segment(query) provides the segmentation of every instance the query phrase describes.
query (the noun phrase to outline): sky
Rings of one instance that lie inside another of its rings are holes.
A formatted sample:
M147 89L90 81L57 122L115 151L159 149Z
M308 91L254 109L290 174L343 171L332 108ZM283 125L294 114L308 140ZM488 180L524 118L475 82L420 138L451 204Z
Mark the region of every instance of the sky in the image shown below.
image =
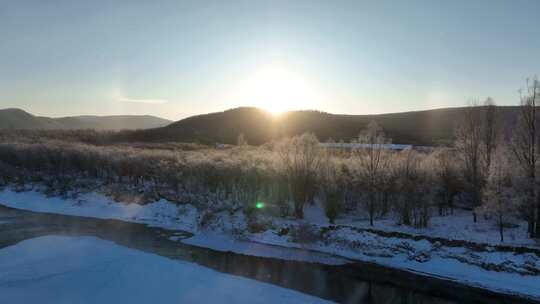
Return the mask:
M279 0L263 1L142 1L0 0L0 108L17 107L35 114L55 117L73 115L149 114L176 120L191 115L224 110L240 106L256 106L275 112L300 109L314 109L333 113L364 114L395 112L467 105L470 99L482 100L491 95L500 106L519 103L518 90L524 86L526 78L540 73L540 1L532 0L447 1L427 0L389 1L283 1Z

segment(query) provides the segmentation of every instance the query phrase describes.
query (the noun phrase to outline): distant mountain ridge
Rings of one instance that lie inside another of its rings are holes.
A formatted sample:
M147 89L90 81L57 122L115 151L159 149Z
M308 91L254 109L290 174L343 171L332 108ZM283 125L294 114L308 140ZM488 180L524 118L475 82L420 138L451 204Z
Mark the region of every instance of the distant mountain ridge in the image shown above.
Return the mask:
M0 109L0 129L45 129L50 130L57 129L61 130L74 129L118 130L124 129L130 130L156 128L165 126L171 123L171 121L154 116L144 115L127 115L105 116L77 116L57 118L52 118L33 115L23 110L15 108L9 108L7 109Z
M309 132L314 133L322 142L342 140L348 142L356 138L372 119L379 123L394 144L432 145L447 144L453 142L455 126L464 118L466 108L445 108L430 110L371 115L332 114L318 111L291 111L276 115L254 107L242 107L224 111L193 116L174 122L152 116L81 116L54 118L36 116L19 109L8 109L0 110L0 129L57 129L61 130L84 129L107 130L127 130L110 135L111 142L179 142L210 144L220 143L235 144L240 133L249 143L256 145L263 144L279 138ZM510 126L515 122L519 110L518 106L498 106L497 119L501 125ZM512 128L501 130L506 132Z
M313 132L321 141L338 140L349 141L356 138L369 122L373 120L379 123L393 143L423 145L449 144L453 139L455 126L461 121L467 108L446 108L429 110L373 115L355 115L333 114L317 111L294 111L283 113L277 116L257 108L243 107L220 112L193 116L160 128L136 131L119 134L117 140L124 141L161 142L165 141L194 142L210 144L219 143L235 144L239 134L243 134L250 144L262 144L277 138L299 134L306 132ZM519 106L498 106L497 118L501 125L512 124L517 117ZM481 112L486 108L481 107Z

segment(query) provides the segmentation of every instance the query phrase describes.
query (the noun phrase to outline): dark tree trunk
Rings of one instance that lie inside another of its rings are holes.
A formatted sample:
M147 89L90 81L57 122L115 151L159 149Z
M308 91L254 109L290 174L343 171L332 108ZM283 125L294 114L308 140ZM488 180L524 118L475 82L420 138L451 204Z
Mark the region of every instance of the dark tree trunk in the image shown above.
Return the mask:
M368 209L370 221L370 226L374 226L374 221L375 205L375 201L374 203L375 198L374 196L373 189L370 189L369 194L369 200L368 205L369 203Z
M528 229L527 231L530 237L531 238L535 238L534 223L534 222L532 218L533 217L529 217L528 222Z
M501 215L499 215L499 224L500 240L502 242L504 242L504 237L503 233L504 225L503 220Z
M304 218L303 209L301 204L295 204L295 217L298 219L302 219Z
M537 203L536 210L535 228L535 235L532 237L540 238L540 199Z

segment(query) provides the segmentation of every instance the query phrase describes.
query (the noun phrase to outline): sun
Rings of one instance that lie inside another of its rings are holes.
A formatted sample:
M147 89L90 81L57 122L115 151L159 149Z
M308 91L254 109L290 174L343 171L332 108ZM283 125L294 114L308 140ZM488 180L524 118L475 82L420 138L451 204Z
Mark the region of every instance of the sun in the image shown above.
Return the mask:
M258 70L245 81L240 87L237 98L240 102L262 108L274 114L279 114L287 111L305 109L313 109L316 96L314 88L308 84L307 80L303 77L282 66L268 66Z

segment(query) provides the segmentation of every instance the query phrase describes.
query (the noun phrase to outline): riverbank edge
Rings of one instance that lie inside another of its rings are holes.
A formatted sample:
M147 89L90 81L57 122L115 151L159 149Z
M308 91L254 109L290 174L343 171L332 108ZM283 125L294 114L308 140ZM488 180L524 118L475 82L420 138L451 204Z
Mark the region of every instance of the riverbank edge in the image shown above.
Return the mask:
M433 273L423 272L403 267L394 267L391 265L353 258L318 250L301 248L311 252L337 256L352 261L350 268L354 270L356 275L361 276L365 271L366 264L370 267L376 267L380 270L390 271L390 275L386 278L384 277L377 279L380 283L396 284L395 276L398 271L404 279L400 282L407 282L406 286L400 286L412 289L435 295L441 294L441 290L450 290L447 295L455 297L454 291L458 288L466 290L472 288L470 295L472 296L479 293L489 296L505 297L511 302L518 301L515 303L540 303L540 298L518 292L512 292L508 290L501 290L488 287L468 281L460 281ZM0 202L4 207L38 213L42 213L63 214L55 212L42 212L9 206L7 206ZM418 235L409 235L398 231L397 233L411 239L428 239ZM155 225L122 219L108 219L125 222L142 224L152 227L156 227ZM362 230L373 230L384 235L392 232L378 230L344 226L344 227ZM263 242L258 242L264 245L291 249L291 247L275 244L271 244ZM479 244L463 241L456 241L460 243L470 243L471 246L486 246L495 247L488 244ZM166 227L160 227L163 229L173 231L182 231L178 229L170 229ZM202 246L198 246L217 251L225 251ZM530 252L531 248L526 247L522 249ZM64 215L67 216L86 217L78 215ZM457 242L453 240L446 240L450 242ZM368 279L373 280L373 276ZM199 234L191 232L195 235ZM234 254L242 254L237 252ZM310 263L308 260L304 262ZM532 251L536 254L535 250ZM188 245L197 246L191 244ZM457 243L452 244L457 245Z

